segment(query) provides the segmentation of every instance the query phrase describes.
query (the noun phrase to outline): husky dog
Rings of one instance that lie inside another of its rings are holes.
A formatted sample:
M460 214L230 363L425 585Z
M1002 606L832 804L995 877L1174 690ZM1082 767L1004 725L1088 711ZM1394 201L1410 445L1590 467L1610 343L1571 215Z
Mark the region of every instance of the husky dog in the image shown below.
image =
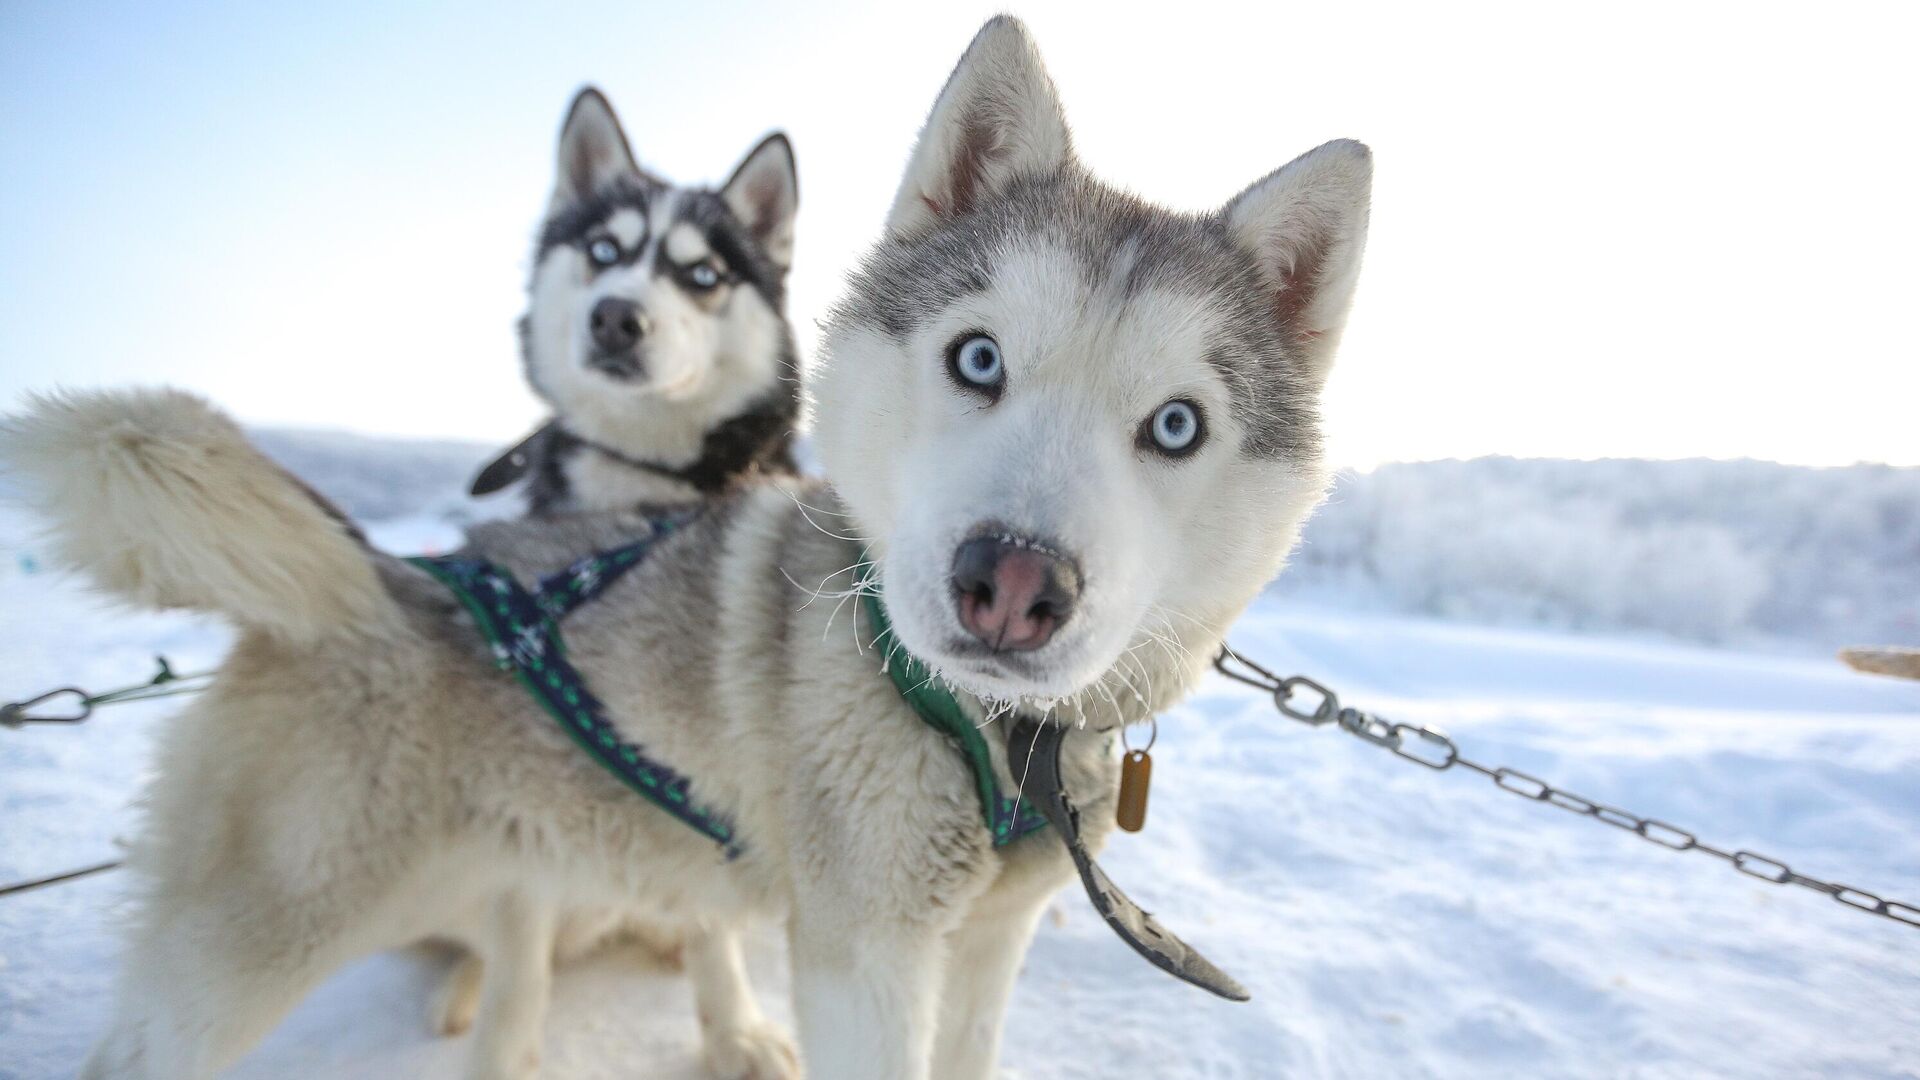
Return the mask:
M612 106L590 86L575 96L561 129L556 182L536 247L527 313L520 325L526 375L556 417L484 470L473 489L482 495L525 477L528 508L533 516L684 503L720 494L766 477L792 477L791 441L799 403L795 344L784 314L784 282L792 263L798 181L790 143L778 132L757 144L718 190L673 186L640 168ZM762 1022L745 986L734 927L707 919L678 931L628 908L567 906L557 914L552 952L556 963L581 956L615 935L636 939L657 956L683 955L707 1020L705 1057L715 1075L776 1077L794 1072L793 1053L782 1032ZM471 1026L483 993L484 948L462 955L430 1009L436 1030L457 1035Z
M488 467L474 484L480 495L529 476L526 494L534 515L684 502L718 493L765 473L792 474L791 439L800 406L795 343L784 313L786 275L791 266L798 193L792 146L777 132L756 145L719 189L676 187L640 168L609 102L589 87L577 95L562 128L556 184L536 246L527 312L520 325L525 371L532 388L553 410L555 418Z
M567 651L623 738L691 780L688 796L731 821L738 858L619 783L554 724L536 719L450 593L415 565L370 551L249 447L235 425L194 397L158 391L44 398L8 426L3 450L54 527L64 559L131 601L222 612L240 631L216 686L174 723L160 755L147 828L131 858L147 883L111 1025L86 1075L203 1078L245 1050L321 977L354 955L433 933L440 917L484 924L490 974L476 1029L474 1076L526 1076L534 1071L555 894L718 918L787 913L802 1060L816 1080L981 1080L993 1073L1005 1004L1045 900L1075 874L1065 849L1043 831L997 848L982 818L975 778L946 737L917 718L870 644L890 611L898 644L947 680L972 722L998 733L1012 712L1063 734L1061 773L1092 844L1110 829L1120 762L1114 731L1175 702L1198 680L1234 619L1281 566L1326 485L1315 404L1344 323L1366 233L1371 158L1359 143L1333 142L1294 160L1210 214L1172 214L1101 184L1077 162L1054 89L1023 26L1003 17L982 29L937 99L877 245L831 317L815 415L829 488L754 487L711 503L568 621ZM471 547L524 581L630 539L640 521L609 513L477 527ZM987 740L998 785L1017 791L1006 746Z

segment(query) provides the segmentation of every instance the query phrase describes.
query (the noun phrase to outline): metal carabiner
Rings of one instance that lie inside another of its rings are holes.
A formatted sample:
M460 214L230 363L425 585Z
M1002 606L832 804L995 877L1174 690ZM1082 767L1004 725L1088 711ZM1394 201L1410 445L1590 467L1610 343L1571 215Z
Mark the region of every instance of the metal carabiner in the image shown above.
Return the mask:
M93 711L93 702L84 691L76 687L62 687L26 700L0 705L0 727L17 728L36 723L79 723L88 719ZM35 716L28 713L32 708L64 695L71 695L76 701L76 711L71 715Z

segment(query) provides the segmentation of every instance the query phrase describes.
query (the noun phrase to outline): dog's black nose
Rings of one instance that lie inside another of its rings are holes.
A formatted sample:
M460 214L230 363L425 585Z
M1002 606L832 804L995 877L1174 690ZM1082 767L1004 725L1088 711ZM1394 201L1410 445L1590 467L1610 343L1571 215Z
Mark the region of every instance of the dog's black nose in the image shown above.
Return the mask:
M630 351L645 335L649 326L646 314L632 301L616 297L605 297L595 304L590 315L590 332L595 345L605 353L614 354Z
M1030 651L1042 647L1071 616L1081 588L1079 573L1066 558L1031 540L1013 536L993 536L967 540L956 549L951 578L961 622L971 634L997 651Z

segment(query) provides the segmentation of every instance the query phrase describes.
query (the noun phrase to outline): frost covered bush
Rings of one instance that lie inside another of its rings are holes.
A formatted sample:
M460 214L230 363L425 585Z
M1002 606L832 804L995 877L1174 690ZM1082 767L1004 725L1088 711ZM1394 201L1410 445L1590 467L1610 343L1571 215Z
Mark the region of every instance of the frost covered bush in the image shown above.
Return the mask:
M1448 617L1586 628L1652 629L1699 640L1768 634L1827 642L1920 640L1920 470L1876 466L1818 469L1753 462L1556 461L1496 459L1386 465L1368 474L1342 474L1279 587L1284 592Z

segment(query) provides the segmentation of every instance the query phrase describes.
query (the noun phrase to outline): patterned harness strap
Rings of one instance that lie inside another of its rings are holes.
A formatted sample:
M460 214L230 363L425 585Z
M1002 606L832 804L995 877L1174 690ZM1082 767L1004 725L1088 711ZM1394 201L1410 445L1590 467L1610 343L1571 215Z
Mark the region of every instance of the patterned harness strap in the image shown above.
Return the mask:
M464 603L491 647L497 668L513 672L532 696L579 746L636 792L692 828L718 843L730 860L742 851L731 826L722 815L695 804L688 794L689 780L666 765L648 757L641 746L625 741L607 719L605 705L587 689L584 678L568 660L559 622L604 591L640 562L657 542L699 515L696 511L650 519L648 534L624 546L586 556L558 572L543 577L530 592L508 570L483 560L458 557L423 557L408 559L450 589Z

